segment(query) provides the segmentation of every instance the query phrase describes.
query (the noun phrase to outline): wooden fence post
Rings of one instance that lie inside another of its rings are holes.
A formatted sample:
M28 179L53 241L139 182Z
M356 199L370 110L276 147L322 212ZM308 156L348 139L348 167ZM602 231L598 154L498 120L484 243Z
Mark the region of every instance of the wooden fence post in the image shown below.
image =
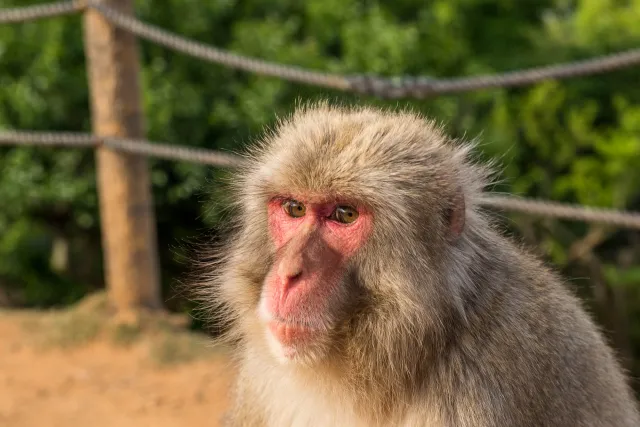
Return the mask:
M110 303L120 313L134 313L142 309L158 309L162 308L155 218L147 159L143 157L114 151L105 147L99 147L96 153L97 180L100 204L102 240L106 285ZM144 138L145 128L140 97L138 45L134 36L115 27L95 10L88 8L84 17L84 39L91 99L92 121L93 132L99 136ZM106 5L125 13L133 14L133 0L100 0Z

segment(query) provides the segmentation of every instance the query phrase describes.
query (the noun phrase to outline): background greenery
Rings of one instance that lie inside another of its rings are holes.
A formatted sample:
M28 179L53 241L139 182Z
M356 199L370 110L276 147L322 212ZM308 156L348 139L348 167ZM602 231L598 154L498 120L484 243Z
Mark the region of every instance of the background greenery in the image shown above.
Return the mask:
M499 159L504 171L498 191L584 204L640 210L640 82L638 68L562 82L548 82L521 89L497 89L435 98L418 102L384 102L369 98L362 99L218 67L142 42L144 99L149 139L194 146L230 150L243 146L278 114L289 112L296 101L328 96L334 99L374 104L410 105L443 121L454 136L481 137L483 157ZM577 59L640 46L640 0L435 0L431 1L281 0L163 0L162 6L150 0L136 0L137 14L144 20L192 38L241 53L280 62L343 73L422 74L445 77L498 72ZM93 155L91 151L17 147L0 149L0 305L47 307L72 303L90 291L103 286ZM573 280L567 283L581 293L635 376L640 375L640 232L514 215L504 225ZM91 130L81 17L75 16L29 23L0 26L0 129ZM217 228L218 209L210 196L222 171L197 165L152 160L151 164L167 307L177 310L189 309L180 298L172 298L172 286L184 271L180 242ZM30 0L0 0L0 8L36 3Z

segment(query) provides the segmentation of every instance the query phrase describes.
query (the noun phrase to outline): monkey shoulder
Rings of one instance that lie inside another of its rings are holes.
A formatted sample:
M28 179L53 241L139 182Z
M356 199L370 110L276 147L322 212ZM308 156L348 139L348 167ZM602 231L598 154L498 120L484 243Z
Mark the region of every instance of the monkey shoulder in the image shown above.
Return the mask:
M597 327L578 299L557 277L534 258L525 255L518 257L501 280L503 286L495 287L477 312L471 315L468 324L459 335L438 372L439 389L449 391L457 403L451 409L452 417L458 421L487 417L480 425L558 426L563 425L585 426L598 425L625 426L638 425L637 411L618 363Z

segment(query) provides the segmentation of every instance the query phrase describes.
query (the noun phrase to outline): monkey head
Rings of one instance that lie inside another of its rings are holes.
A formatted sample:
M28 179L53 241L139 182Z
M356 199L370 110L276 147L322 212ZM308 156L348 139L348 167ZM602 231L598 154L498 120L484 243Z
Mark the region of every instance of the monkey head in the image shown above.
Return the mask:
M240 347L231 352L240 367L229 425L468 426L598 425L639 426L635 402L612 353L585 312L549 269L499 234L478 207L492 172L489 166L470 161L471 144L451 140L431 121L409 112L321 105L301 108L253 146L233 182L233 234L216 251L204 299L216 316L228 322L227 336Z
M444 137L433 123L411 113L380 114L371 109L350 111L321 105L301 109L253 149L235 182L237 232L231 239L215 283L215 300L223 302L224 308L217 308L227 318L236 321L234 332L238 337L253 336L252 342L262 340L281 362L318 362L329 350L346 351L356 334L365 337L374 329L389 328L387 335L392 339L394 326L411 325L421 328L441 321L442 306L456 308L456 291L438 292L445 264L451 261L450 253L463 233L468 219L465 193L474 194L484 181L481 169L465 165L467 148L457 147ZM402 336L420 336L420 331ZM467 175L458 173L464 167Z

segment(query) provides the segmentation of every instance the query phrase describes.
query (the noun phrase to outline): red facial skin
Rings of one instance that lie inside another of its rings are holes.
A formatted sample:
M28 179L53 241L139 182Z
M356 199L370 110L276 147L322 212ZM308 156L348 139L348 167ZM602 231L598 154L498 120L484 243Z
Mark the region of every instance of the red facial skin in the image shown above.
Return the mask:
M343 290L345 267L350 258L361 248L370 233L372 226L371 215L364 207L348 202L330 202L300 195L296 197L276 198L268 203L269 232L276 249L275 262L265 281L263 292L262 310L272 334L285 347L301 345L312 339L314 334L323 330L331 321L332 307L338 303ZM347 224L328 218L337 207L346 205L355 208L359 214L356 220ZM303 217L291 217L282 205L287 200L294 200L305 205L306 211Z

